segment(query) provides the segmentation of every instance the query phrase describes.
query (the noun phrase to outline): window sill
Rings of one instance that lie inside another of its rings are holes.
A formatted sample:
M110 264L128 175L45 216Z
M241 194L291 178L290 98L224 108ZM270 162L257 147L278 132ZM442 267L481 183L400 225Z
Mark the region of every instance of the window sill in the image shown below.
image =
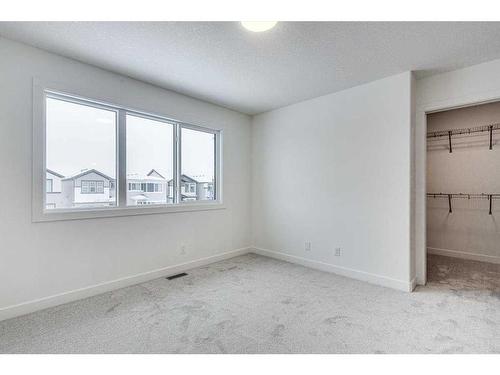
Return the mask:
M222 210L227 207L221 202L194 202L192 203L184 203L173 205L164 205L141 207L136 206L128 207L80 209L56 210L58 209L45 210L41 213L33 215L32 222L46 222L72 220L103 218L159 214L166 214L188 212L193 212L215 210Z

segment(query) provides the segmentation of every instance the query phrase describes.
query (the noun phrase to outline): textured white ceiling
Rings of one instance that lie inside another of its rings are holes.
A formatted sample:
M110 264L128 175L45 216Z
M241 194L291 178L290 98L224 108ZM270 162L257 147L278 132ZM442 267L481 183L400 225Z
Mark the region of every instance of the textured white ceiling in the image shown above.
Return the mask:
M419 77L500 58L500 23L457 23L315 22L280 22L273 30L262 33L250 33L236 22L0 22L0 35L176 91L249 114L254 114L343 89L408 70L417 70Z

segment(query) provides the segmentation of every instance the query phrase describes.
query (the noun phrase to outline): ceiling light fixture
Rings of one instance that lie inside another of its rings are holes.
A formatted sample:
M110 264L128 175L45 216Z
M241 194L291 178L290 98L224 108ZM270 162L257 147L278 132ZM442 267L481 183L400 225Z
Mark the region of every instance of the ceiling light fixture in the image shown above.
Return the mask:
M277 21L241 21L242 26L248 30L254 32L263 32L272 29L277 23Z

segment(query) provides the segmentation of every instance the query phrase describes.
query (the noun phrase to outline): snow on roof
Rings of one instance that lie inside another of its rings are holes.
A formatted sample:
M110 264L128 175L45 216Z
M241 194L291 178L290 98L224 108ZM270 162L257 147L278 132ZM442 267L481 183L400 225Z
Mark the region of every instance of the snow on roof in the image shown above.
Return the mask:
M48 169L46 169L46 172L51 174L60 178L64 178L64 176L52 170Z
M206 175L197 175L193 176L191 176L189 177L193 179L197 182L200 183L209 183L213 182L213 178Z
M164 178L153 175L146 175L135 173L130 173L128 174L127 175L127 180L132 180L151 181L165 181L165 179Z
M85 170L80 170L80 171L73 174L63 179L64 180L69 180L78 178L88 174L93 173L97 174L106 179L110 181L114 181L115 179L95 169L83 169Z
M193 177L183 174L181 176L181 182L186 183L213 183L212 179L204 175L198 175ZM173 179L168 180L169 186L173 181Z
M151 169L147 174L131 173L127 174L127 180L135 180L144 181L159 182L167 180L163 176L154 169ZM50 173L66 180L75 179L91 173L95 173L110 181L114 181L115 179L95 169L89 169L81 170L69 176L65 177L51 170L47 169L47 173ZM212 183L213 181L212 176L200 175L190 176L183 174L181 178L183 182L206 183ZM173 180L170 178L169 182Z
M148 176L152 176L156 175L156 177L161 177L159 178L165 179L163 175L162 175L157 171L155 169L151 169L151 171L146 175Z

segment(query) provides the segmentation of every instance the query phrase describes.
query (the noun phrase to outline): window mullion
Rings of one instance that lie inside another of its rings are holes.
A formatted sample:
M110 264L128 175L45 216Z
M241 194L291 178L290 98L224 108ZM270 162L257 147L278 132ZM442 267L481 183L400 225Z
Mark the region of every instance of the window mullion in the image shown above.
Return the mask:
M219 134L215 134L214 139L214 170L213 193L213 198L214 200L218 200L220 196L219 190L220 172L220 158L219 154L220 148L220 138Z
M126 170L127 172L126 163L126 111L122 109L118 110L118 148L117 167L118 181L116 189L118 189L118 198L117 202L119 207L126 207L127 203L127 181Z
M181 202L180 184L181 182L181 127L179 123L176 123L174 127L175 131L174 144L174 203L177 204Z

